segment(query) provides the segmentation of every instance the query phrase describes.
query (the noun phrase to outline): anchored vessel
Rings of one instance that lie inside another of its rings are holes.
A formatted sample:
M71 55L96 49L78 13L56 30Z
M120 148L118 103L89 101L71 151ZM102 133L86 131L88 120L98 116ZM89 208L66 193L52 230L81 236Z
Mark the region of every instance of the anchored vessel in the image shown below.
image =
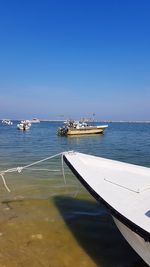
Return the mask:
M29 121L32 123L40 123L40 120L37 118L33 118L33 119Z
M70 135L77 135L94 134L102 134L104 131L108 126L109 125L105 125L93 126L89 125L86 123L82 123L74 121L69 121L65 123L65 126L58 129L58 134L61 135L69 136Z
M97 201L102 201L104 205L108 208L119 230L132 247L146 263L150 266L150 168L135 165L116 161L80 153L74 152L66 152L63 156L65 162L81 182Z
M2 122L3 124L12 125L13 123L11 120L7 119L3 119Z
M25 121L21 121L21 123L17 124L17 129L24 131L29 130L31 126L31 122L28 120L23 120Z

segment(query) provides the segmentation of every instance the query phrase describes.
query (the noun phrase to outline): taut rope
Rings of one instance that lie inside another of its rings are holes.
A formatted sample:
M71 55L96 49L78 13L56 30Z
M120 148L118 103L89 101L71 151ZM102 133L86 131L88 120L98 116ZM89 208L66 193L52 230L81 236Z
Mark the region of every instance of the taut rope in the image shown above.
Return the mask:
M56 154L46 158L40 160L27 165L13 168L2 171L0 171L0 175L2 179L3 183L5 187L8 192L12 192L11 191L7 185L5 180L4 175L7 173L17 172L20 173L25 169L30 168L32 166L36 165L40 163L51 159L56 157L61 156L62 172L65 185L66 183L65 172L64 172L63 155L67 152L63 152ZM42 169L38 169L41 170L53 171L57 171L59 170L54 170ZM36 169L32 169L30 170L34 170ZM68 151L71 152L73 151ZM36 170L38 170L37 168Z

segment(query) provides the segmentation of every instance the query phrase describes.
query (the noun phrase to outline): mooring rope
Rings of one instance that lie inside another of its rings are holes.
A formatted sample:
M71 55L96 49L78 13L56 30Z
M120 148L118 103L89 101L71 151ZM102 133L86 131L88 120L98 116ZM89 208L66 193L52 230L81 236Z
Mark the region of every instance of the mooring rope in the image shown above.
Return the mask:
M4 177L4 173L2 173L0 174L5 187L8 192L12 192L11 191L7 185Z
M56 154L43 159L37 161L24 166L20 166L18 167L12 168L2 171L0 171L0 175L2 179L3 183L5 187L8 192L11 192L10 188L8 186L4 177L5 174L8 173L16 172L20 173L25 169L30 168L30 167L38 164L45 161L55 158L59 156L61 156L62 173L64 181L65 185L66 184L66 180L63 161L63 156L66 152L62 152L57 154ZM55 170L43 169L43 170L52 171L57 171L59 170ZM35 169L29 169L31 170L35 170ZM67 152L72 152L73 151L69 151ZM41 171L42 169L39 169ZM37 168L36 171L37 170L38 170Z
M39 168L30 168L29 166L28 170L31 171L41 171L54 172L60 172L60 169L53 169Z

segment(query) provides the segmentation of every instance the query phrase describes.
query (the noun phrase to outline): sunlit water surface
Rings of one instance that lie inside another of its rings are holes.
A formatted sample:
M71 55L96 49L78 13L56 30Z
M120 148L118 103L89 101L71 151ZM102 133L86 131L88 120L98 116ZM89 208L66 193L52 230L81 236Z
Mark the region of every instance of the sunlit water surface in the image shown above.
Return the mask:
M24 267L28 266L37 267L65 267L70 266L75 267L79 266L92 267L98 266L105 267L142 267L147 266L132 249L126 242L115 226L109 214L103 206L97 203L79 183L65 165L65 171L67 184L65 184L61 171L61 159L58 157L35 166L20 173L13 173L5 175L6 181L11 191L9 194L6 190L1 179L0 196L0 207L1 211L0 222L0 267ZM57 130L61 123L47 122L43 122L32 125L29 131L25 132L18 131L16 127L17 121L11 126L0 124L0 170L3 170L14 167L23 166L61 152L65 151L72 150L122 161L150 167L150 124L143 123L110 123L104 135L99 135L75 137L61 137L56 134Z

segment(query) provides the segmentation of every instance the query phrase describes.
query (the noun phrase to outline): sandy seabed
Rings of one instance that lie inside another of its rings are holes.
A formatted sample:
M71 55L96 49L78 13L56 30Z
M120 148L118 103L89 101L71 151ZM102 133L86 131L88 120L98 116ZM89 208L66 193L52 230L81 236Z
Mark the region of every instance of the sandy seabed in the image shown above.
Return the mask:
M92 267L98 266L105 267L123 267L127 266L134 267L144 267L146 265L129 246L116 228L109 214L89 196L85 199L82 195L75 198L68 196L61 196L61 195L44 199L36 199L19 197L12 199L1 201L0 208L0 267L60 267L75 267L79 266Z

